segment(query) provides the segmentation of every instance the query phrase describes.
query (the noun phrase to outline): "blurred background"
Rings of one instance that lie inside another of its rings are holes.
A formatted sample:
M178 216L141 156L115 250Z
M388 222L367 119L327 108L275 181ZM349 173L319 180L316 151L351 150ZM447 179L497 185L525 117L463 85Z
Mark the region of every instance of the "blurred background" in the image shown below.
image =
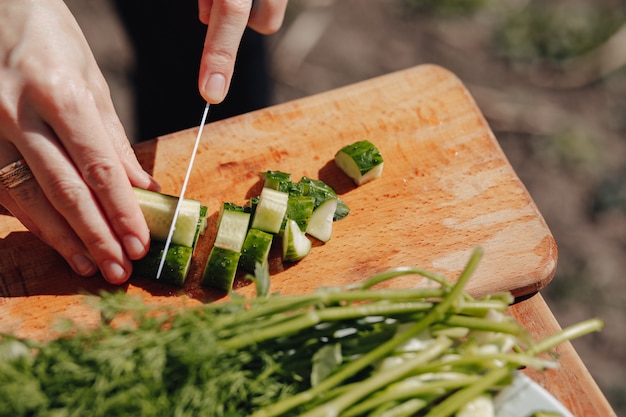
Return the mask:
M555 280L542 292L562 326L595 316L606 320L606 330L573 343L618 415L626 415L626 276L626 100L626 6L622 0L570 0L566 1L496 0L291 0L282 31L266 38L271 88L271 104L281 103L424 63L439 64L456 74L471 91L511 163L547 221L559 247L559 260ZM111 88L114 102L130 137L134 137L136 125L131 73L136 62L126 33L109 1L65 0L80 22Z

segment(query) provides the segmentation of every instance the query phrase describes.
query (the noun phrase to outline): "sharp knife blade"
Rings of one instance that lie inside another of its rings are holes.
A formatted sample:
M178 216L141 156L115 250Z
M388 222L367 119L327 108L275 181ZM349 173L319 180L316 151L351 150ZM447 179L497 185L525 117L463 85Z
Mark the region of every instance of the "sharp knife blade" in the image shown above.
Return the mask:
M183 183L178 199L171 225L167 237L157 272L156 277L157 281L160 277L163 270L167 253L171 243L182 202L184 198L185 193L192 169L199 144L209 111L210 106L208 102L207 102L204 109L199 127L198 133L196 138Z

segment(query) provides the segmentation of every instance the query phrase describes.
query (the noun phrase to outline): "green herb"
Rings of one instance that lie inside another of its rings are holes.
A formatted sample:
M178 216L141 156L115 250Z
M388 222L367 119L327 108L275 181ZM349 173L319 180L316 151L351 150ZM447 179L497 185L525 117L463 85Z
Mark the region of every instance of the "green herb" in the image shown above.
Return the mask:
M261 296L249 299L234 294L229 301L180 310L157 309L124 294L102 294L99 303L103 319L99 327L88 329L73 328L66 336L47 342L20 340L6 334L0 341L0 416L99 416L122 415L159 416L344 416L379 415L384 411L397 415L449 416L478 396L493 392L510 381L516 369L522 366L541 368L555 366L550 360L537 356L562 342L602 328L601 320L589 320L535 344L522 326L503 313L513 298L503 293L475 299L463 290L482 254L477 249L455 283L418 268L400 268L389 270L347 287L320 289L314 293L295 296L267 295L267 267L257 266L254 277ZM439 284L436 288L389 289L378 286L397 276L425 277Z

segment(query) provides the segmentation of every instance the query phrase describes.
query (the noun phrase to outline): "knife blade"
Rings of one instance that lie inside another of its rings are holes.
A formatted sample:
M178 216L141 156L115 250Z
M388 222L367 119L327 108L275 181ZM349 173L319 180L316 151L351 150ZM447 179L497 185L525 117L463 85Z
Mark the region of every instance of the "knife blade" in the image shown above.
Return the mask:
M171 244L171 241L176 227L176 223L178 219L180 209L182 204L193 166L199 144L209 112L210 104L207 102L204 109L192 152L189 161L184 179L175 209L173 217L165 243L156 276L157 281L160 277L163 270L168 250Z

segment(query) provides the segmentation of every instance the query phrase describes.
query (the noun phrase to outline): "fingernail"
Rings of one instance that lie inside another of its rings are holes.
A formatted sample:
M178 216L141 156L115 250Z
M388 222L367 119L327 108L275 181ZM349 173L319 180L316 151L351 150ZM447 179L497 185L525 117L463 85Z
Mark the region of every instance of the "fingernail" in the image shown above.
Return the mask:
M126 278L126 270L119 263L112 261L105 261L102 265L102 272L104 275L106 280L113 284L122 283Z
M205 96L209 102L213 103L217 103L221 102L224 98L225 93L226 81L225 77L222 74L216 73L210 76L204 87L204 92Z
M123 242L125 250L129 258L134 259L139 259L143 257L147 251L146 247L136 236L132 235L128 235L123 238Z
M88 257L83 254L79 254L72 255L72 264L75 271L79 274L83 276L88 276L93 274L97 271L95 264Z

